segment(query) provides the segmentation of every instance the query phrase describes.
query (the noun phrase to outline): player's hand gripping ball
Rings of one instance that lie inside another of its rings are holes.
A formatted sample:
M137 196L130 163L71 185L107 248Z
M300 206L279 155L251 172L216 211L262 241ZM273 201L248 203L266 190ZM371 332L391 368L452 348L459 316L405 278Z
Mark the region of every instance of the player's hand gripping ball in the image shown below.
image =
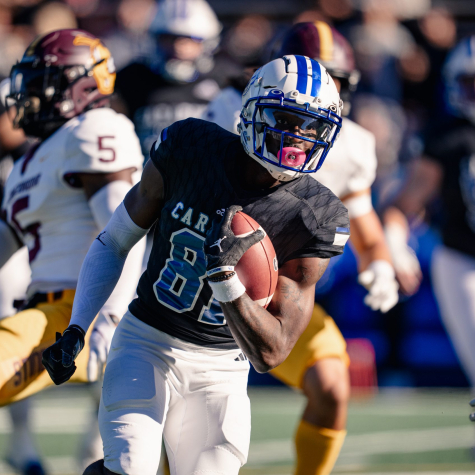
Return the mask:
M205 246L205 251L207 255L207 262L208 278L224 271L235 271L240 281L244 286L249 297L264 307L270 303L277 284L278 274L278 268L275 250L270 239L259 224L253 218L242 212L241 206L232 206L226 210L224 218L219 225L213 228L207 238Z
M85 343L85 333L78 325L71 325L64 331L62 337L60 333L56 334L57 340L53 345L49 347L43 352L42 363L53 381L57 386L69 380L76 370L76 366L74 362L80 352L83 348Z

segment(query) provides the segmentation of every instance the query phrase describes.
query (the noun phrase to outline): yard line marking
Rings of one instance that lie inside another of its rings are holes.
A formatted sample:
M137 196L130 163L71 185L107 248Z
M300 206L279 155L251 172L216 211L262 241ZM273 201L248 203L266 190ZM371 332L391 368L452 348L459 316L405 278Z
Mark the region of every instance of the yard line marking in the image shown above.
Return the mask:
M337 462L337 466L362 463L366 463L371 455L389 453L409 453L426 452L473 447L473 428L468 426L454 426L450 427L416 430L402 430L375 432L364 434L347 436L343 449ZM293 441L286 439L251 442L248 465L258 465L262 464L288 462L293 460Z

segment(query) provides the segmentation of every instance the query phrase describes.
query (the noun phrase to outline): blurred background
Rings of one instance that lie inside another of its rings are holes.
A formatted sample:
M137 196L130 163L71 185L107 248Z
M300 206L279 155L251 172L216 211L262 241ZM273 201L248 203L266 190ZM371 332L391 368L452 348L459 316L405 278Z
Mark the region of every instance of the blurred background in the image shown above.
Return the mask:
M208 0L222 24L219 42L210 46L209 55L213 62L208 74L214 82L202 87L202 107L247 66L262 63L270 53L268 45L295 22L325 20L347 38L355 50L356 66L361 73L360 83L355 93L350 117L375 135L378 166L372 201L376 209L382 209L398 192L412 162L423 150L422 134L432 116L444 113L441 84L441 69L448 52L460 38L475 32L475 0ZM351 341L368 341L372 344L377 372L373 372L372 349L352 369L353 385L365 388L364 395L353 403L349 427L361 432L396 430L386 442L388 452L404 438L404 422L424 430L440 417L439 445L433 442L419 448L424 457L418 470L411 465L407 473L417 470L474 473L469 451L474 434L468 424L468 382L442 324L431 281L430 269L433 252L440 242L439 228L441 223L440 200L436 199L412 226L409 243L420 261L423 277L419 290L410 297L402 296L398 305L387 313L375 312L362 303L366 290L357 283L358 271L354 254L348 245L343 256L334 259L318 286L316 298L334 319L345 337ZM69 0L61 1L19 0L0 0L0 79L8 76L12 66L35 36L54 29L80 27L100 37L111 51L118 71L137 61L152 65L159 60L160 53L154 33L158 14L155 0ZM283 389L269 388L250 390L256 402L253 438L262 439L261 448L254 450L247 473L289 473L291 454L290 444L264 445L272 433L282 434L282 441L289 439L302 402L299 396ZM60 399L58 391L45 405L38 423L43 429L46 454L64 461L56 473L70 473L66 450L62 447L68 440L68 431L51 429L51 421L45 414ZM349 439L336 472L383 471L381 463L366 465L354 454L361 453L361 446L377 446L378 437L366 441ZM403 473L404 465L417 464L407 441L406 456L391 465L391 455L387 455L384 464ZM279 386L277 379L252 372L249 383L254 386ZM282 416L278 427L274 426L265 436L259 432L260 422L275 419L276 414ZM8 432L8 418L0 410L0 444ZM147 151L150 143L137 122L137 131ZM386 412L398 416L400 426L388 424ZM425 389L414 393L411 388L462 388L435 392ZM10 160L6 147L1 153L0 167ZM399 388L401 397L395 398L383 388ZM82 423L80 410L76 420L69 423L79 431ZM377 427L366 431L364 423L371 417ZM130 87L132 96L141 79L139 74ZM89 407L86 394L77 407ZM184 107L184 116L200 114ZM118 104L131 115L130 104ZM445 459L439 458L445 447L450 452ZM282 394L283 399L274 407L276 394ZM8 473L6 466L0 466L0 473ZM386 451L376 450L376 458ZM71 396L71 391L63 390L63 394Z

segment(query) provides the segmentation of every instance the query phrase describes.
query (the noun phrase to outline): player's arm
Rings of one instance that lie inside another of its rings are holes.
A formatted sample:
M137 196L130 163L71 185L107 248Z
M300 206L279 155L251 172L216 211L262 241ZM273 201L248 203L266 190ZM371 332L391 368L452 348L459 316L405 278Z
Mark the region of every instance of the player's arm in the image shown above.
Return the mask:
M144 170L141 181L128 192L124 200L115 211L109 222L90 247L81 269L76 292L70 325L58 341L43 352L43 363L55 384L61 384L69 379L75 371L75 359L84 346L85 333L95 317L112 293L121 275L127 256L134 245L142 239L159 216L161 211L164 194L164 186L162 176L153 163L148 162Z
M342 201L348 210L350 221L351 232L350 241L356 251L358 258L359 276L357 281L368 290L368 294L365 298L365 303L374 310L380 310L385 313L398 302L398 285L395 279L395 273L381 223L371 203L370 188L346 196Z
M112 293L100 310L91 335L89 347L90 351L87 369L89 382L97 380L105 364L114 332L117 325L134 296L136 285L141 275L143 258L146 244L144 238L133 247L128 255L120 278ZM136 168L128 168L116 172L108 173L78 173L77 177L80 181L86 195L90 208L98 229L102 230L106 227L114 212L133 185L133 174Z
M414 253L407 244L410 223L419 218L424 212L427 205L432 201L439 191L443 175L442 167L437 162L426 156L419 159L413 164L409 172L408 178L400 192L391 205L385 211L383 215L384 230L390 250L398 281L403 292L410 295L417 291L421 278L420 266Z
M277 286L274 296L267 310L255 302L245 293L233 301L221 304L227 322L236 341L258 372L267 372L283 362L308 324L310 320L314 305L315 293L315 285L323 274L330 259L310 258L289 260L280 268Z

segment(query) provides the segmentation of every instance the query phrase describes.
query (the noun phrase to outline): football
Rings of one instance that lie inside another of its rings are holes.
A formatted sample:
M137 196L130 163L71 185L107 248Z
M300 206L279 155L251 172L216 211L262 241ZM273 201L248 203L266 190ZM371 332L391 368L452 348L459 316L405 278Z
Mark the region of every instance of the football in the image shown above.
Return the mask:
M265 238L246 251L239 261L235 269L240 280L246 288L246 292L250 298L266 308L272 299L277 284L278 274L278 264L275 250L271 241L267 234ZM237 212L231 224L231 228L235 235L239 237L243 237L261 228L259 224L250 216L242 212Z

